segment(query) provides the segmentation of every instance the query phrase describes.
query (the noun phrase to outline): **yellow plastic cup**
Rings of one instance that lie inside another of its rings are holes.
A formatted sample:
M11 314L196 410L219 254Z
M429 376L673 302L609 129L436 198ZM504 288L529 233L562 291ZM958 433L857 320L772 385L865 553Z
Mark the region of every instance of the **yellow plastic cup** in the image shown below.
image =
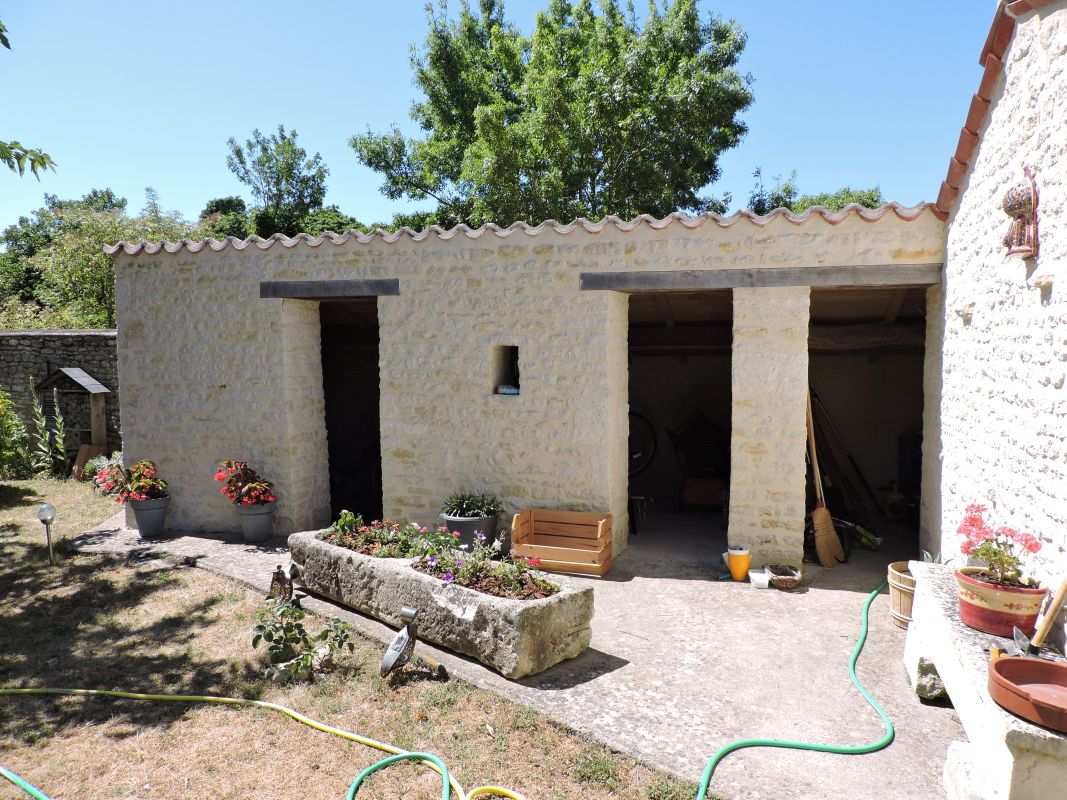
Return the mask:
M729 549L727 563L732 577L734 581L743 581L747 579L751 558L748 549Z

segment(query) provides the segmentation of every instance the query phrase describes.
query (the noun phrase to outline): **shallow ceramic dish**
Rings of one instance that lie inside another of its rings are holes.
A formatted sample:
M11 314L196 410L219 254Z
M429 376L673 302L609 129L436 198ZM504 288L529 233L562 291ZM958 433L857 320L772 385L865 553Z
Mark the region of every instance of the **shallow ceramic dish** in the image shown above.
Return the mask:
M1031 657L1002 657L990 661L988 669L988 690L992 698L1006 710L1031 722L1056 731L1067 733L1067 663L1049 661Z

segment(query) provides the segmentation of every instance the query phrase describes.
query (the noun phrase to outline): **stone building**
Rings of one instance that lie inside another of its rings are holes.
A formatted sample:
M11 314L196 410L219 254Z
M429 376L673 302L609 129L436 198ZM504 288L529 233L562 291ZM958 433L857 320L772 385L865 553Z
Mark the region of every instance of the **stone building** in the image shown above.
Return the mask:
M275 482L281 499L275 521L277 534L326 524L337 505L357 499L369 513L430 521L447 495L469 488L494 492L513 510L532 505L613 513L616 551L627 545L630 494L670 495L677 487L668 454L635 485L628 478L628 411L654 416L661 442L695 410L724 432L728 441L729 541L751 547L756 561L800 562L806 506L805 419L809 382L816 388L875 490L911 475L921 496L919 548L954 553L956 524L968 502L988 501L1000 522L1030 529L1044 538L1044 578L1067 565L1067 393L1067 312L1055 282L1067 252L1064 121L1067 114L1067 1L1001 3L981 60L986 70L936 204L828 213L649 218L483 228L154 244L119 244L114 249L126 457L155 459L173 486L171 524L182 529L233 530L237 521L210 479L217 460L245 458ZM1031 167L1040 193L1040 251L1033 259L1007 255L1002 239L1011 221L1000 208L1005 190L1024 179L1023 167Z

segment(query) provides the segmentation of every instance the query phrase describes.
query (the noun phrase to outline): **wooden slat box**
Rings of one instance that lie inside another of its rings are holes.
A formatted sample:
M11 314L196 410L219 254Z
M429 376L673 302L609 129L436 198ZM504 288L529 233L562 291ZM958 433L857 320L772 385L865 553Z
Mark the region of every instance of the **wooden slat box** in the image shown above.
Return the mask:
M541 562L539 570L587 574L602 576L610 569L612 557L612 516L608 514L529 508L514 516L512 531L512 549L518 555L538 558Z

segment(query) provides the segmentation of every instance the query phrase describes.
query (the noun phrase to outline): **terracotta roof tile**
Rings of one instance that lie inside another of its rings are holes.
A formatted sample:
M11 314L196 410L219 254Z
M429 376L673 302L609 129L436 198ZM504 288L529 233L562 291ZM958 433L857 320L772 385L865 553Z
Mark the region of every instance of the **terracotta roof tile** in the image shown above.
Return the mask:
M1058 0L1000 0L988 34L979 57L979 62L984 68L978 91L972 99L954 156L950 160L946 177L932 210L941 220L947 218L959 194L959 186L977 146L980 129L988 114L991 97L999 77L1003 70L1003 57L1014 33L1017 16L1043 8Z
M781 208L761 216L747 210L739 211L727 217L711 213L693 217L677 211L660 220L645 214L627 222L615 216L608 216L596 223L581 218L565 225L551 219L533 227L520 221L504 228L490 223L474 229L462 224L447 230L435 225L419 232L405 226L392 233L379 229L369 232L349 231L343 234L328 233L315 237L303 233L293 237L277 234L267 238L253 236L243 240L232 237L219 241L212 239L130 243L122 242L104 248L105 253L112 256L123 252L128 255L188 252L195 253L206 249L217 252L230 248L241 251L250 247L266 250L278 244L288 249L301 245L318 247L327 241L339 245L353 239L363 244L379 240L390 244L405 239L421 241L434 236L441 240L448 240L462 234L471 239L478 239L489 232L503 238L518 234L536 236L548 230L565 235L581 228L590 233L597 234L611 227L627 233L644 225L654 230L661 230L677 223L688 229L699 228L710 221L722 228L728 228L744 220L758 227L764 227L779 219L798 226L816 219L834 226L854 216L865 222L875 222L891 212L904 221L913 221L928 211L938 216L932 206L924 203L911 207L889 203L873 210L853 203L835 213L821 207L813 207L800 214Z

